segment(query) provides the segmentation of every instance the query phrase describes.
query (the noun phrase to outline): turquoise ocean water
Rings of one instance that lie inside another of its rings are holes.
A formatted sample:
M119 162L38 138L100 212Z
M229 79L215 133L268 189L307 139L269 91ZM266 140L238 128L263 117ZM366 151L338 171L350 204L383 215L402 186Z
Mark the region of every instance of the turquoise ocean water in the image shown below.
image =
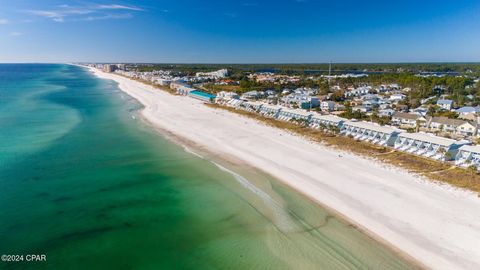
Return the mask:
M200 157L169 141L153 130L139 118L140 104L119 90L114 82L97 79L84 69L75 66L46 64L0 65L0 254L46 254L47 262L0 262L0 269L361 269L414 269L411 264L330 213L260 172L224 161Z

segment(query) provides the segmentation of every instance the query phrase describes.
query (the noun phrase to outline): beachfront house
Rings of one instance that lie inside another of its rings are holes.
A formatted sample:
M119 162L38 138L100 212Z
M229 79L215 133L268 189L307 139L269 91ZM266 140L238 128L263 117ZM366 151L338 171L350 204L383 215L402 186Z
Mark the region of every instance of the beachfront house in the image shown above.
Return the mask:
M442 137L436 136L432 134L424 133L401 133L395 142L394 147L397 150L406 152L425 157L430 158L437 160L445 161L454 159L460 147L468 143L467 141L458 141Z
M278 118L280 120L286 121L297 120L303 120L309 123L312 116L312 113L304 110L298 109L281 109L283 110L279 111Z
M393 146L400 131L396 128L385 126L381 126L377 124L368 122L347 121L343 123L341 130L341 134L347 136L351 136L356 139L373 143L378 145L389 146Z
M480 170L480 146L478 145L464 145L460 147L455 159L455 165L463 167L467 167L474 166L479 170Z
M336 128L340 128L347 119L343 118L333 115L327 115L313 114L311 118L310 127L315 128L319 128L323 127L328 128L334 127Z
M170 84L170 88L176 91L177 94L182 95L188 95L188 93L198 90L181 81L175 81Z

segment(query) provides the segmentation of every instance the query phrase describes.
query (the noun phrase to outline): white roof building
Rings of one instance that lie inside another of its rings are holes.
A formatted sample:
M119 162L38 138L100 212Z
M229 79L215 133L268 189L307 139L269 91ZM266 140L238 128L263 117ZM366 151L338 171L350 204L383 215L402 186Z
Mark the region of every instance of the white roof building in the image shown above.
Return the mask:
M398 135L401 131L397 128L386 126L381 126L377 124L368 122L362 122L348 121L343 123L341 133L346 136L351 136L355 139L361 140L369 142L380 145L391 146L393 145Z
M320 109L323 111L328 112L334 111L335 109L335 102L333 101L322 101L320 105Z
M441 107L442 109L447 110L451 110L453 105L453 101L451 100L444 100L442 99L437 101L437 105Z
M464 145L460 147L455 159L455 165L465 167L474 166L478 168L476 169L480 169L480 146L478 145Z
M223 78L227 76L228 74L228 70L226 69L220 69L220 70L209 72L198 72L196 73L196 77L202 77L219 78Z
M310 121L312 114L311 112L308 112L304 110L298 109L281 109L283 110L279 111L278 118L279 120L288 121L292 120L293 119L298 119L296 120L302 119L308 121Z
M247 111L252 112L258 112L264 103L260 102L244 102L238 107Z
M403 151L417 155L443 161L453 159L457 153L458 149L463 145L467 144L467 141L458 141L442 137L436 136L432 134L424 133L401 133L398 137L394 144L394 148L398 150Z
M347 119L343 118L333 115L326 115L314 114L311 119L311 124L309 125L313 128L320 128L321 126L328 127L341 127L343 123L347 121Z
M245 101L238 99L232 99L227 102L226 101L226 105L230 107L237 108L241 107L242 105Z
M277 105L263 104L261 107L259 113L267 117L278 118L279 114L282 109L282 107Z
M222 91L218 93L217 93L215 102L221 104L227 104L230 100L234 99L238 100L240 97L237 93L233 92L230 92Z
M176 90L177 94L183 95L187 95L191 92L196 90L198 89L193 88L185 83L180 81L175 81L177 82L173 82L170 84L170 88Z
M396 94L392 94L389 99L393 101L400 101L405 99L406 97L406 95L398 93Z

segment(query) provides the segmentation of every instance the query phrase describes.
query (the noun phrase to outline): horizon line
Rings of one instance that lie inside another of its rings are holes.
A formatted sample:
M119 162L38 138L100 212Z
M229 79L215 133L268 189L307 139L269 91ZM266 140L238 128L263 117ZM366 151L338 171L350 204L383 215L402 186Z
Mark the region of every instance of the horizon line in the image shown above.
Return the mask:
M0 62L0 64L70 64L74 63L87 64L85 63L94 64L161 64L184 65L308 65L343 64L368 64L372 65L374 64L381 65L404 64L480 64L480 61L428 61L424 62L420 61L404 62L332 62L334 61L328 62L146 62L124 61L126 62L118 61L50 61L34 61L30 62L26 61L24 62Z

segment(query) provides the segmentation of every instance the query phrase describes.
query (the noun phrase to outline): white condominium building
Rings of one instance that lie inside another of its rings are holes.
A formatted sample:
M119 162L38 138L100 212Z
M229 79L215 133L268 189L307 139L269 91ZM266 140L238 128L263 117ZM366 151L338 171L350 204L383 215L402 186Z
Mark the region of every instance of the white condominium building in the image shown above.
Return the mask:
M324 128L331 127L336 127L340 128L347 119L343 118L333 115L328 115L314 114L311 119L311 124L309 125L313 128L315 128L326 127Z
M294 119L299 120L304 120L308 122L310 121L312 115L313 114L304 110L296 109L282 109L279 113L278 119L281 120L285 121L289 121Z
M458 141L433 135L434 134L420 133L401 133L395 142L394 147L397 150L406 152L425 157L443 161L448 160L454 159L457 153L459 148L464 145L469 143L466 141Z
M392 127L382 126L374 123L366 122L361 122L349 121L344 123L343 124L341 133L346 136L351 136L355 139L361 140L373 143L378 145L389 146L393 146L397 137L401 130Z
M464 145L459 148L458 154L456 155L455 164L458 166L466 167L473 166L477 167L477 169L480 169L480 146L478 145L473 146L469 145Z

